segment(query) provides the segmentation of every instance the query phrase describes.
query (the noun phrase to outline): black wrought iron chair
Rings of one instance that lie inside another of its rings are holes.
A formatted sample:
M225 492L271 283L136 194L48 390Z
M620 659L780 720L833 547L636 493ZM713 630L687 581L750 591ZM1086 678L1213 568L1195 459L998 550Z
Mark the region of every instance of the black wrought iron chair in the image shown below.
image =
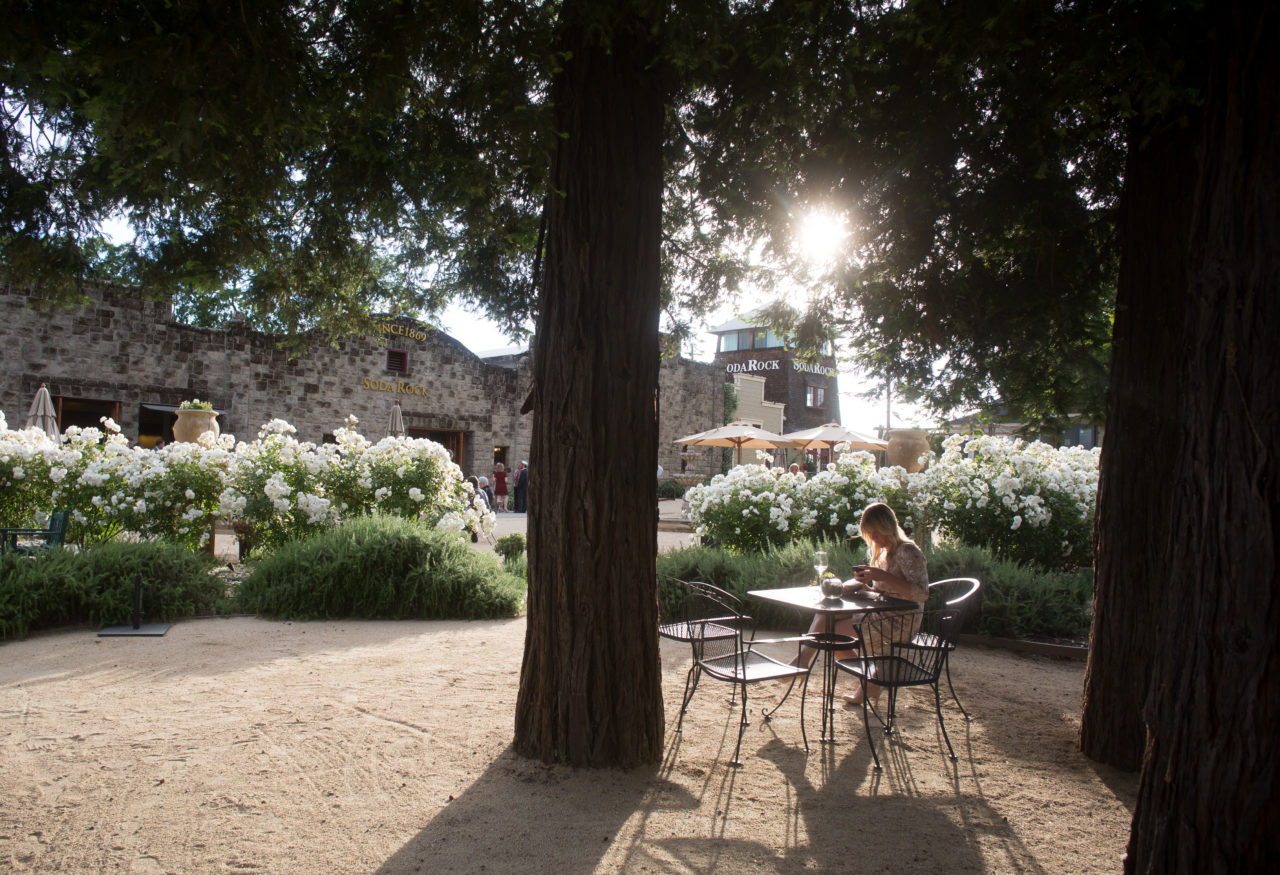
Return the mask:
M680 588L682 594L681 599L680 616L673 618L660 618L659 635L670 640L687 643L691 642L694 632L685 615L687 608L687 600L690 593L711 585L699 581L689 582L671 577L665 577ZM705 619L700 631L704 634L713 637L733 636L737 634L737 629L729 625L717 625L715 618ZM698 661L693 660L687 673L684 693L682 697L682 711L696 689L699 673ZM725 616L726 622L733 618Z
M803 676L806 688L810 668L783 662L757 648L763 644L796 643L799 657L799 643L808 640L807 635L777 639L754 639L747 630L753 629L753 619L743 612L741 602L736 596L708 584L691 582L685 602L685 615L693 656L695 676L682 704L677 730L682 731L683 718L701 676L732 684L741 695L741 712L739 730L731 765L741 766L739 757L743 733L748 724L747 715L748 703L747 688L749 684L777 680L792 680ZM805 751L809 749L804 724L804 696L802 690L800 721ZM761 711L767 721L773 711Z
M956 628L952 617L942 610L931 610L870 614L858 624L858 656L836 661L838 669L848 673L864 683L871 682L887 691L888 699L883 720L885 735L893 733L898 692L904 687L929 686L933 691L938 722L951 759L956 757L947 734L940 703L939 680L946 658L949 642L953 642ZM881 769L870 727L870 715L874 710L864 693L862 705L864 727L873 755L875 770ZM917 636L931 643L916 643Z
M974 578L952 578L932 582L929 586L929 598L925 608L942 610L948 614L957 636L962 627L969 608L975 603L969 599L979 591L981 585L979 580ZM966 720L972 719L959 700L954 688L949 669L950 657L956 646L955 641L951 640L947 644L943 664L943 668L951 695ZM922 631L913 638L913 642L926 646L934 646L937 642Z

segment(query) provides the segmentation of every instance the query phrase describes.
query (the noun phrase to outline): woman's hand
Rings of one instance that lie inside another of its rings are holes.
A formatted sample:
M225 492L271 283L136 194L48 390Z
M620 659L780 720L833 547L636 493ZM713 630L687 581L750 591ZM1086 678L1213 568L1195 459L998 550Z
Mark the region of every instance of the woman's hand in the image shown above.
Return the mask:
M864 588L870 588L876 579L883 574L880 570L870 566L856 566L854 577L857 581L862 584Z

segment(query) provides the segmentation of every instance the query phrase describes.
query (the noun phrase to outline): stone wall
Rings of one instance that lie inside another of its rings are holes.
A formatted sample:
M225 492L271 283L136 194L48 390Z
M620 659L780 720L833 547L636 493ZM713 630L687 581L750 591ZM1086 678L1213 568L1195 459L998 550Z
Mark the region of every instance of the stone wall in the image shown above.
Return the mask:
M452 439L460 465L466 473L490 474L495 447L506 447L509 470L519 460L529 458L532 416L518 413L532 382L529 356L503 359L504 367L485 362L446 334L411 320L389 320L382 325L383 337L342 337L334 345L319 336L305 354L293 355L278 345L277 338L234 323L223 329L198 328L175 323L168 303L143 300L129 287L101 288L85 308L40 312L26 291L0 285L0 343L4 364L0 379L0 404L12 429L22 427L32 396L42 382L58 400L81 399L107 406L126 436L137 438L144 405L171 407L193 397L209 401L220 411L220 428L242 440L252 440L263 423L278 417L297 427L299 440L320 442L353 414L360 420L359 430L374 441L384 436L393 401L399 400L409 432ZM665 469L679 471L677 437L719 424L724 403L718 367L679 360L662 366L659 458ZM388 372L388 347L408 353L406 372Z
M667 476L681 472L681 455L684 445L675 443L678 438L723 425L724 397L722 371L717 366L679 358L664 360L659 373L659 432L658 461ZM687 472L707 474L719 473L719 448L696 448L697 454L687 462Z

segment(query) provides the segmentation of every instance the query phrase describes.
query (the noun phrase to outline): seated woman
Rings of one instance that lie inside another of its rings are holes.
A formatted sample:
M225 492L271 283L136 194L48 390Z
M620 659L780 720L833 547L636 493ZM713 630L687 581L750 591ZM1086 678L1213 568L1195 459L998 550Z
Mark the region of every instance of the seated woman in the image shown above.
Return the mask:
M919 547L903 532L892 509L887 504L877 503L865 508L860 521L860 532L869 549L871 565L859 567L855 574L855 582L845 584L845 596L865 592L880 593L918 603L922 608L928 597L928 575L925 557ZM855 617L842 617L835 621L830 631L857 638ZM874 700L880 695L880 687L870 683L867 688L842 697L850 704L860 705L867 694ZM810 629L811 634L828 631L827 620L816 615ZM884 642L869 640L866 644L870 653L878 655L883 651ZM807 665L812 662L816 649L804 647L801 656ZM854 651L836 652L836 658L848 658L855 655Z

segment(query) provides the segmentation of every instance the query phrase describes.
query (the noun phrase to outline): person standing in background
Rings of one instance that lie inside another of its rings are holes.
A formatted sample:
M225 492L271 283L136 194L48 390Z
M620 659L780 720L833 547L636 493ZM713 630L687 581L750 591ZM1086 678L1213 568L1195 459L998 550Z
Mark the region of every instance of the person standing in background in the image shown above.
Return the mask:
M528 470L526 461L522 460L518 464L515 472L513 489L514 499L514 511L518 513L527 513Z
M494 510L498 512L506 512L508 508L508 479L504 464L500 462L495 465L493 480L493 489L496 503Z

